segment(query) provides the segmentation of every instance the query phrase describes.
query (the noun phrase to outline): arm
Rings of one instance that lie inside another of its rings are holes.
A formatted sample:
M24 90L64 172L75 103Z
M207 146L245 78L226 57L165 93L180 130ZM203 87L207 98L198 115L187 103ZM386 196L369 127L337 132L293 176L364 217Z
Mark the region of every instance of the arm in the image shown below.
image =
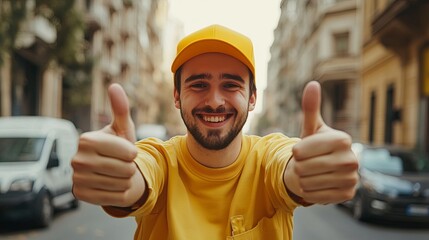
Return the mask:
M145 181L134 160L137 155L137 149L133 142L135 141L134 129L134 125L129 114L128 105L128 101L125 93L119 85L112 85L109 89L109 95L111 102L111 106L114 117L113 122L101 130L85 133L80 138L78 151L72 160L72 166L74 170L73 177L73 193L79 199L94 204L105 206L130 207L144 199L146 188Z
M284 171L283 180L289 194L295 201L304 205L308 203L318 203L322 204L337 203L350 199L354 196L355 190L355 186L358 180L358 173L357 175L358 163L356 157L351 150L351 139L349 135L341 131L335 130L327 126L323 121L320 115L320 87L315 81L305 86L302 103L304 117L302 133L302 140L293 147L293 155Z

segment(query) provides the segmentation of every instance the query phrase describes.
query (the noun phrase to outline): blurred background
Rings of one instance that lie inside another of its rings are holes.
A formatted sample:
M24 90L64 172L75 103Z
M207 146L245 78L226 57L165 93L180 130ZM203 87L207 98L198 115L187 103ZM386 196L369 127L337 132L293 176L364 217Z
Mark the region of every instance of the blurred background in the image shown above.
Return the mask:
M301 122L300 101L303 85L312 80L320 81L323 91L322 114L326 123L351 135L354 142L363 144L358 153L374 144L383 147L394 145L416 156L407 166L414 164L412 178L407 167L401 168L393 174L366 168L364 173L370 172L390 181L383 185L369 181L361 183L363 193L350 203L339 206L320 206L297 210L295 222L295 239L426 239L429 234L429 221L429 177L427 159L429 146L429 0L295 0L243 1L135 0L0 0L0 117L35 116L64 119L72 122L79 133L99 129L110 122L111 114L106 89L112 83L121 83L129 97L132 117L143 138L152 134L164 138L186 133L179 113L172 102L173 84L170 64L175 52L176 44L181 37L208 24L219 23L242 32L254 39L257 68L258 108L250 116L245 129L247 133L263 135L273 132L282 132L290 137L299 135ZM136 227L133 219L113 219L105 215L99 207L81 202L77 209L57 208L49 227L35 228L20 222L0 221L0 239L132 239ZM0 219L5 207L1 204L9 189L0 176ZM400 216L392 224L392 216ZM362 201L363 196L372 200ZM399 189L394 187L409 186Z

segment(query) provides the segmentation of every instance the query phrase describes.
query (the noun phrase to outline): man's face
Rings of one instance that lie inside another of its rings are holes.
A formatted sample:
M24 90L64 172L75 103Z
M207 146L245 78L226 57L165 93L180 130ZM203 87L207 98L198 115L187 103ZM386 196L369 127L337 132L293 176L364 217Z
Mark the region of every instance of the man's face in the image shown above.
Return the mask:
M237 136L241 131L247 119L248 112L254 109L256 98L255 94L249 92L249 72L246 66L238 60L225 54L215 53L206 53L193 58L184 64L182 68L181 81L181 89L180 93L175 89L175 106L180 109L182 118L190 134L199 144L205 148L213 150L219 150L228 146Z

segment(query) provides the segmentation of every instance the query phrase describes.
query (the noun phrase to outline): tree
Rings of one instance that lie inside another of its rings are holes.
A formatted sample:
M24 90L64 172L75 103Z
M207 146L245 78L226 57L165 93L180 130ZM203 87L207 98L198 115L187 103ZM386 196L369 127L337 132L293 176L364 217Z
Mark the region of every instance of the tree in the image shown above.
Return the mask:
M71 64L84 63L85 59L83 53L85 24L84 19L80 12L74 7L75 0L60 1L56 0L34 0L34 16L41 16L45 18L55 27L57 34L56 40L52 45L52 50L49 55L48 64L51 60L55 60L60 66L65 67ZM28 7L31 1L23 0L0 0L0 65L5 53L9 53L13 51L17 50L15 44L16 38L21 28L22 23L29 17Z

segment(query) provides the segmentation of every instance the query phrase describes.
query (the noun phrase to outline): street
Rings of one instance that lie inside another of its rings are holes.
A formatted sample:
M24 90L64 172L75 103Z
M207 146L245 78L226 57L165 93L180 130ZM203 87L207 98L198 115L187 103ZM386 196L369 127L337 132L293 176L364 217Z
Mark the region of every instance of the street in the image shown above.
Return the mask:
M397 223L382 223L378 222L368 223L362 223L353 219L350 213L344 208L331 205L325 206L316 205L306 208L299 208L295 211L294 230L294 240L380 240L384 239L393 240L402 240L406 239L419 240L425 240L429 239L429 225L421 225Z
M398 240L408 239L419 240L428 239L429 233L429 226L415 226L411 224L406 225L402 224L372 223L361 223L351 218L350 214L345 209L330 205L331 206L314 206L307 208L298 208L295 213L295 223L294 240L377 240L381 239ZM57 213L51 226L49 229L30 229L24 226L8 225L10 226L0 225L0 240L85 240L102 239L106 240L133 239L133 235L135 230L135 223L133 218L117 219L107 216L99 207L82 202L78 210L63 210Z
M118 219L108 216L100 207L82 202L77 210L69 210L67 209L59 211L55 216L51 226L47 229L38 229L30 228L24 225L20 226L13 225L5 226L0 224L0 240L94 240L98 239L109 240L115 240L119 239L124 240L133 238L135 230L135 223L134 218L130 218Z

